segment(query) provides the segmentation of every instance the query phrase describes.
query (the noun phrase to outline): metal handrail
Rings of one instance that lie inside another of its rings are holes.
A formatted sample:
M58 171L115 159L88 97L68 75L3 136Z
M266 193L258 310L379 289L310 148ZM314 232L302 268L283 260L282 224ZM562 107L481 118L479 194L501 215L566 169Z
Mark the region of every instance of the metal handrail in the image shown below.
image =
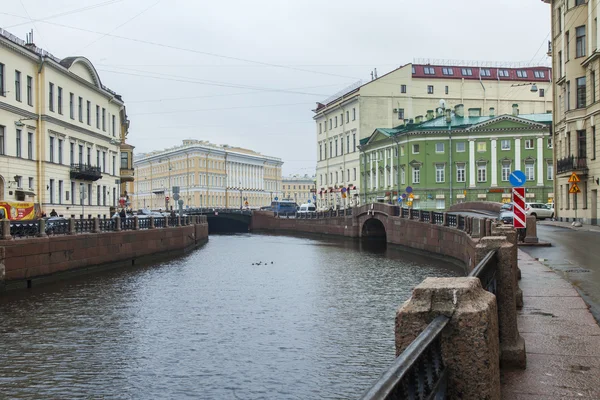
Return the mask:
M495 295L497 288L497 259L496 255L498 250L492 250L486 254L486 255L468 275L470 277L476 277L480 279L482 287L489 292Z
M399 355L391 366L383 373L379 379L360 399L364 400L403 399L422 399L445 398L447 376L441 353L440 335L451 318L441 315L434 319L416 339Z

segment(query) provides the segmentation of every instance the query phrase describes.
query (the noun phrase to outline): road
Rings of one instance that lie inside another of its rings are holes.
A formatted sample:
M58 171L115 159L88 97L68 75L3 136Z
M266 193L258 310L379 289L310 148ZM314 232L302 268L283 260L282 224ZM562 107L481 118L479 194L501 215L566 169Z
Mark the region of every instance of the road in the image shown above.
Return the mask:
M540 259L543 263L554 270L574 285L589 306L596 320L600 324L600 232L586 231L578 231L567 228L538 224L537 228L538 238L542 241L551 242L553 247L519 247L533 257Z

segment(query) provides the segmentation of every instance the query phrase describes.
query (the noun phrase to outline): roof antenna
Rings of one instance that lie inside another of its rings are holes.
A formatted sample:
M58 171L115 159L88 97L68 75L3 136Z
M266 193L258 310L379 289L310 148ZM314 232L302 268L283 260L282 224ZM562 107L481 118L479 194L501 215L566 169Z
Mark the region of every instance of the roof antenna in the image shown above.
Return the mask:
M371 80L374 80L374 73L375 72L371 71Z
M377 70L378 69L374 68L374 73L375 79L379 78L377 76Z

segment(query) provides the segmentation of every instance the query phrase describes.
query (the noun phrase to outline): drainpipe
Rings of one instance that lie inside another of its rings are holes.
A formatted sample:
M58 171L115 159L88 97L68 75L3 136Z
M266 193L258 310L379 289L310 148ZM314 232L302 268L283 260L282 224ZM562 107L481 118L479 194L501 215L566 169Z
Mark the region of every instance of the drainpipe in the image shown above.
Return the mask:
M453 187L452 183L453 183L452 160L452 153L453 149L452 146L451 115L451 109L446 109L446 122L448 123L449 145L449 181L450 203L451 207L453 200Z
M37 124L37 139L36 143L37 147L36 151L37 157L37 176L38 174L37 185L38 201L43 213L43 204L45 196L44 185L45 187L44 161L45 151L45 144L44 129L42 129L42 106L41 102L44 97L42 94L44 75L42 71L46 61L44 57L40 55L40 60L37 75L36 89L37 97L36 102Z

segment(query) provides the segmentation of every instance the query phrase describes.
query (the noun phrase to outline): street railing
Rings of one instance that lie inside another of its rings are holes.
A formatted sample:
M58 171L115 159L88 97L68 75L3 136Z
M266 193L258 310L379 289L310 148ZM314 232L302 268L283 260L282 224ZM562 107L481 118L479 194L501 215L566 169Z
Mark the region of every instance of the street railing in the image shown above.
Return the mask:
M129 217L127 218L122 218L121 221L121 230L134 230L135 228L135 218Z
M497 254L496 250L493 250L488 253L474 269L469 273L468 277L476 277L480 279L482 287L489 292L496 295L497 291L497 277L498 265Z
M90 233L94 232L94 220L92 219L77 219L74 221L75 227L75 232L78 233Z
M454 214L447 214L447 218L448 226L452 227L456 227L457 225L457 216Z
M11 221L10 226L10 233L13 238L19 238L35 236L39 236L40 232L40 225L39 221Z
M434 319L416 339L398 356L390 368L386 370L375 384L362 396L361 400L408 399L446 399L447 377L447 370L443 361L440 336L450 319L446 316L440 315Z
M166 227L166 217L155 217L154 220L154 224L155 228L162 228Z
M440 212L433 212L433 216L435 224L440 225L442 225L444 220L444 213Z
M148 217L144 218L138 218L138 229L150 229L150 218Z
M65 235L70 233L70 225L68 219L60 220L46 221L45 231L47 235Z
M116 220L112 218L110 219L100 219L99 222L99 228L101 232L108 232L115 231L116 229Z

